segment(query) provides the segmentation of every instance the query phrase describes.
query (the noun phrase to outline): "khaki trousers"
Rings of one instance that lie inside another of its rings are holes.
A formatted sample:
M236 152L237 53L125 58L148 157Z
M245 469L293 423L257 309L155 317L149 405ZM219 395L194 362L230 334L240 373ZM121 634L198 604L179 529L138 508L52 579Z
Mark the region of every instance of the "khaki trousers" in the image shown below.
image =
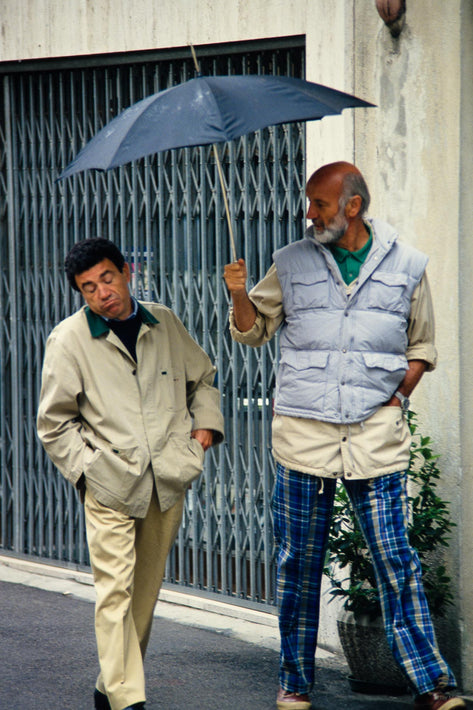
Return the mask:
M167 511L161 512L155 489L145 519L136 519L100 504L87 490L85 500L85 514L88 545L96 592L95 627L100 669L96 684L97 689L108 696L112 710L121 710L132 704L145 701L145 685L143 661L150 634L154 610L165 569L166 559L177 534L181 522L184 498Z

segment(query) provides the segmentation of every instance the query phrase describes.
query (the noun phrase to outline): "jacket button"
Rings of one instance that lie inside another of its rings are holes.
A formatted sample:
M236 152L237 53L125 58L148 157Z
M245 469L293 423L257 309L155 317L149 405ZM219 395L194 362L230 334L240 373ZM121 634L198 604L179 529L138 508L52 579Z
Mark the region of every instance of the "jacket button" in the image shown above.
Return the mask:
M132 376L133 374L135 377L136 373L136 369L135 368L132 372Z

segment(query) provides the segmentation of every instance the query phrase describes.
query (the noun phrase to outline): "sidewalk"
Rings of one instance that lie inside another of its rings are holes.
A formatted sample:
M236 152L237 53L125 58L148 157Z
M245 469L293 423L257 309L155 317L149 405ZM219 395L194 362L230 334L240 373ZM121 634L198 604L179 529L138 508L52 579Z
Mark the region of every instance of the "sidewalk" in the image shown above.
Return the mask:
M278 636L276 616L267 613L180 593L169 588L163 590L158 604L146 662L148 710L274 710L277 686ZM97 667L93 620L94 588L89 574L0 556L0 634L0 710L93 710L92 696ZM351 692L347 679L348 671L343 659L323 651L317 657L318 681L312 697L314 710L329 708L333 710L403 710L413 705L410 697L369 696Z

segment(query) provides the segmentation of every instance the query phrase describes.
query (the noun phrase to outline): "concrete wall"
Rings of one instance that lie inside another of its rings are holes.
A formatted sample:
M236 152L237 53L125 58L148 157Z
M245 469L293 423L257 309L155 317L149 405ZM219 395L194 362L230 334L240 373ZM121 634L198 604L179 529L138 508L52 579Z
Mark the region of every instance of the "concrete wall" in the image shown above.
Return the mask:
M446 562L455 583L458 606L449 614L447 652L466 688L473 688L473 670L470 662L473 624L473 609L471 591L471 554L467 549L473 515L473 499L471 488L471 431L468 414L472 406L470 349L464 341L471 338L470 292L471 240L472 215L470 201L466 199L466 178L471 177L472 113L472 43L473 3L454 0L448 3L408 2L407 23L399 39L394 41L387 29L374 20L367 6L357 15L355 49L355 93L371 96L379 108L356 118L356 157L370 184L373 196L372 213L383 216L398 228L402 236L430 255L428 273L433 293L436 316L439 363L436 372L426 375L413 398L414 409L419 412L422 431L433 436L436 451L441 453L440 465L443 475L442 494L451 504L452 515L457 524ZM462 660L456 656L463 642Z
M1 36L3 41L2 58L6 59L77 55L95 53L128 51L187 45L191 41L194 45L223 41L236 41L242 38L252 39L264 36L277 36L304 32L308 5L315 4L293 0L273 0L269 2L254 2L218 0L2 0ZM329 7L331 2L320 3ZM344 3L338 3L343 10Z
M473 242L472 237L473 215L473 203L471 197L471 187L473 183L473 121L473 93L471 89L473 73L473 2L468 0L461 3L462 18L461 29L461 62L460 73L462 88L459 115L459 136L460 164L457 201L459 217L458 250L458 286L460 331L459 348L459 369L458 378L460 394L459 423L460 453L459 465L461 481L458 519L460 528L458 556L460 613L459 620L462 644L463 680L465 687L473 688L473 665L471 661L473 654L473 563L472 545L473 509L473 442L472 431L473 391L473 369L472 364L473 342L472 314L473 292L471 275L473 271ZM448 428L443 421L443 431L448 433Z
M451 659L467 690L473 691L473 668L470 661L473 644L473 556L470 548L473 514L473 441L470 425L473 397L471 362L473 338L470 320L473 218L470 191L472 172L472 139L473 0L407 0L407 23L399 39L393 39L376 12L374 0L165 0L0 0L0 61L151 49L202 44L305 34L307 49L307 78L350 92L377 104L378 108L327 118L308 127L307 173L326 162L337 159L354 160L365 174L372 192L372 214L385 218L397 227L404 238L431 255L428 272L435 300L439 362L437 370L425 377L414 397L414 409L419 413L422 430L433 437L444 476L443 495L450 500L453 517L458 523L446 561L454 580L458 602L448 621ZM324 624L323 639L334 644L333 625Z

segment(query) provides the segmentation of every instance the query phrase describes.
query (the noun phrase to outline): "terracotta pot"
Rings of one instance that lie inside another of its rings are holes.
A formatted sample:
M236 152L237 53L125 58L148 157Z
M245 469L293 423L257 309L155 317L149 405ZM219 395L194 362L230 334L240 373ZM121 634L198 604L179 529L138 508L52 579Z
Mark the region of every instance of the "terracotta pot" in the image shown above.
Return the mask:
M368 616L356 617L350 612L343 612L337 621L338 632L341 643L350 671L349 683L353 691L367 693L397 695L409 693L409 685L393 657L386 638L382 618L371 620Z

